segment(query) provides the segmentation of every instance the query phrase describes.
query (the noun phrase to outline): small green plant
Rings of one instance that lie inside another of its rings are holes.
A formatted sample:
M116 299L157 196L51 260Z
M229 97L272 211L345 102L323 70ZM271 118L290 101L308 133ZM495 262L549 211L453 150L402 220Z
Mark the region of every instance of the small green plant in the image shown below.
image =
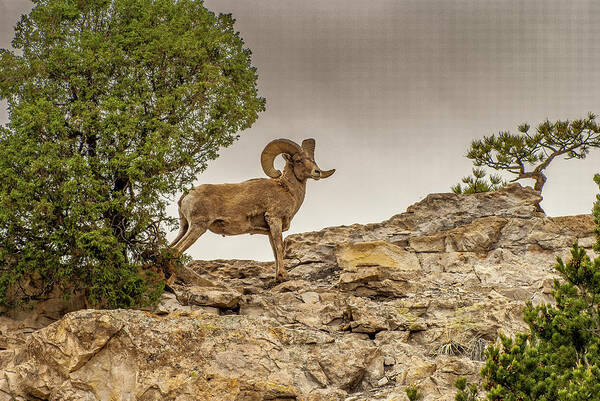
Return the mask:
M422 395L419 391L418 387L415 385L410 385L412 386L408 386L405 390L409 401L417 401L421 399L422 399Z
M455 382L455 387L459 390L455 397L455 401L478 401L478 390L477 386L473 384L467 385L466 378L460 377Z
M450 188L455 194L469 194L495 191L508 184L498 175L490 175L489 182L486 179L486 173L483 169L477 168L473 168L472 171L473 175L464 177L461 180L465 187L462 187L460 183Z

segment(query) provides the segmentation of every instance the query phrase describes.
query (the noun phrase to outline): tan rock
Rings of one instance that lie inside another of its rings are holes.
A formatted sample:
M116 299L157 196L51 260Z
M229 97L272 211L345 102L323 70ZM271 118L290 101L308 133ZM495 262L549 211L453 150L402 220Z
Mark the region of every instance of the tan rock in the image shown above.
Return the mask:
M454 400L453 381L460 375L477 381L484 347L496 340L498 331L510 335L526 329L521 317L524 301L549 302L556 255L568 258L570 245L575 238L589 251L595 240L591 215L548 218L539 209L540 194L515 183L493 193L468 195L433 194L382 223L333 227L316 232L289 235L284 244L290 280L281 284L273 281L274 263L238 260L192 261L171 287L176 294L165 293L155 309L110 311L82 310L63 315L70 310L84 307L77 302L66 303L57 295L30 308L0 315L0 401L40 399L59 400L180 400L235 401L250 400L349 401L404 400L406 385L418 384L425 401Z
M384 330L392 331L397 330L418 331L425 330L427 326L425 320L410 313L410 310L406 308L394 301L379 303L366 298L358 297L349 297L347 301L350 308L351 318L350 326L353 332L374 333Z
M347 292L351 291L360 296L369 296L380 295L396 297L406 296L420 287L416 277L421 276L421 267L418 259L415 254L395 245L381 241L370 242L348 243L339 246L336 252L337 263L342 270L339 282L340 289Z
M420 359L415 357L416 358L411 358L403 378L403 383L410 385L415 385L419 383L422 379L431 377L437 369L437 363L428 361Z
M189 305L208 306L218 308L223 308L230 309L238 306L242 295L236 291L222 288L194 286L187 287L178 294L177 299L182 305Z
M157 306L153 310L155 314L162 315L169 314L169 313L182 310L185 311L191 311L192 307L188 305L181 305L177 299L175 294L164 292Z
M380 354L370 341L362 339L360 336L350 334L344 336L337 342L331 346L324 349L314 351L318 357L319 363L323 371L332 385L343 390L354 390L362 381L366 373L368 364L371 360Z
M440 253L445 252L447 247L446 242L446 233L437 233L434 234L412 237L409 240L410 247L416 252L425 253Z
M388 267L396 271L411 271L420 270L420 265L416 255L390 243L382 241L347 243L339 246L336 251L336 256L338 265L341 269L351 272L359 271L361 267L377 266Z
M320 298L318 293L311 291L305 291L307 292L302 292L300 295L303 301L308 304L315 304L320 302Z

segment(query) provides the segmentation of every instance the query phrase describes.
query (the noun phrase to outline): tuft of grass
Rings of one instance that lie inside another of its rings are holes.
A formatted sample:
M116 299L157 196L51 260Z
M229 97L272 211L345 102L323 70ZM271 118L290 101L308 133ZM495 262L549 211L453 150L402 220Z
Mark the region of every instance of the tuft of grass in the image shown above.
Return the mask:
M467 349L468 350L467 354L470 359L477 361L485 361L485 351L489 343L490 342L481 337L478 336L473 338L468 342Z
M438 347L433 353L434 356L445 355L456 356L465 354L466 351L466 347L459 343L453 340L449 340Z
M454 356L465 356L474 361L485 361L485 352L490 342L479 336L474 336L468 341L464 342L460 342L453 339L448 339L442 344L437 347L431 354L433 356L445 355Z

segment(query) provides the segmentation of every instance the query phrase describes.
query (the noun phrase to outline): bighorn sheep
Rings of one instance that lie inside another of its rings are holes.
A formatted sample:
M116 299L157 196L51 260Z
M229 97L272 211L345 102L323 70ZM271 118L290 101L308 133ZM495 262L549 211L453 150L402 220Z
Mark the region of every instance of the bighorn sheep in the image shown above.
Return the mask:
M287 230L293 217L299 209L304 199L307 178L317 179L330 177L336 170L321 171L314 160L315 139L305 139L301 146L287 139L277 139L267 144L261 155L261 163L264 171L270 178L252 179L238 184L221 184L217 185L205 184L192 189L179 199L180 232L171 244L177 254L181 254L195 242L207 229L215 233L225 235L234 235L247 233L268 235L275 258L276 266L276 280L283 281L288 277L283 262L283 247L282 232ZM286 162L283 174L274 167L274 160L280 153Z

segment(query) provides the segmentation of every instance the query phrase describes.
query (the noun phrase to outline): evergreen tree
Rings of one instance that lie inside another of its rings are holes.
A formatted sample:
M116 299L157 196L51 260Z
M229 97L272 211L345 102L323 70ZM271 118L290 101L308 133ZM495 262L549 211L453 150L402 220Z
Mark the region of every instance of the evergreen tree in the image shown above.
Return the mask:
M251 54L234 28L234 19L228 14L215 15L196 0L34 0L35 8L18 22L12 44L18 53L0 49L0 97L8 102L10 122L0 130L0 304L5 306L45 296L52 289L60 287L68 294L82 291L93 304L111 307L124 307L156 301L163 283L148 273L148 266L160 271L172 263L162 226L170 221L164 210L169 198L189 185L216 155L220 147L229 146L237 137L237 132L251 126L264 106L264 99L257 96L257 74L251 63Z
M592 261L583 249L574 244L569 262L565 263L559 258L555 267L563 279L554 281L552 294L556 305L542 304L537 306L527 303L524 313L524 321L529 325L529 333L518 334L514 339L500 335L501 345L489 347L486 352L487 360L481 372L487 399L512 401L521 400L554 400L575 401L600 399L600 257ZM600 195L597 195L593 211L598 237L594 250L600 250ZM471 386L467 392L465 382L460 384L457 400L476 399L477 391ZM595 175L594 180L600 187L600 175Z
M495 191L506 185L506 182L498 175L490 175L489 182L485 181L486 173L483 169L477 168L473 168L472 171L473 175L464 177L460 180L466 185L462 188L460 183L450 188L455 194L469 194Z
M508 132L504 132L472 142L466 158L473 159L475 166L486 166L496 169L505 170L516 175L515 181L521 179L535 179L534 189L541 192L547 178L543 172L555 157L564 155L566 159L584 159L591 148L600 148L600 128L595 120L596 116L590 113L586 118L580 120L551 122L547 120L537 126L535 133L531 133L529 124L523 124L518 127L520 134L512 134Z

